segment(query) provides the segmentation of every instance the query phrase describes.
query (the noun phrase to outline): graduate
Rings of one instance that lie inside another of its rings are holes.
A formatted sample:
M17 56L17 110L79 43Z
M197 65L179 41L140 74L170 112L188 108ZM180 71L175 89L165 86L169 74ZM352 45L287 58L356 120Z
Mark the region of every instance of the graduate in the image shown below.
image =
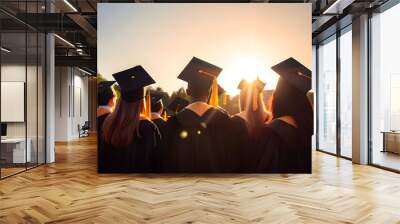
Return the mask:
M115 98L114 94L112 90L112 85L116 82L114 81L104 81L98 84L98 94L97 98L98 102L98 107L96 112L97 114L97 128L98 138L101 134L101 128L105 119L112 111L114 107L114 102Z
M218 84L218 98L221 99L222 99L222 104L224 105L226 104L225 100L226 102L226 93L225 89ZM216 107L219 109L224 113L225 113L229 116L230 116L229 112L219 105ZM209 102L211 100L210 98ZM211 98L211 95L210 96Z
M158 164L157 160L160 140L160 135L158 130L154 123L148 117L143 114L145 110L144 87L155 83L151 76L140 65L114 74L113 76L121 88L121 98L118 102L114 111L106 118L102 127L102 136L101 141L98 146L99 150L99 159L98 170L102 173L146 173L156 171Z
M266 109L265 104L263 100L263 91L266 84L257 78L257 79L250 83L243 79L238 85L238 89L240 89L239 102L239 108L240 112L233 117L234 120L241 120L241 122L246 124L247 130L250 136L254 136L258 135L260 130L263 128L265 122L267 122L270 117L270 115Z
M236 130L237 134L235 136L236 145L241 155L241 165L240 172L251 173L256 172L257 163L261 149L257 144L257 139L261 137L262 130L265 124L271 116L266 109L263 99L263 91L266 84L257 78L257 80L250 82L242 79L237 88L240 90L239 99L239 108L240 112L231 117L232 130Z
M258 164L258 171L272 173L311 173L311 139L313 132L313 109L307 97L307 93L311 88L311 71L292 57L272 67L273 70L280 75L278 83L272 97L271 105L271 109L273 120L264 127L262 134L264 138L258 143L264 148Z
M176 115L178 113L188 105L189 105L189 101L181 97L177 96L173 98L169 104L168 103L167 109L172 112L173 115Z
M163 140L163 151L164 171L169 172L203 173L218 172L227 172L231 171L229 161L229 154L227 150L225 142L229 141L227 127L230 117L217 108L218 104L218 96L215 90L218 88L216 80L222 69L199 58L193 57L189 63L180 74L178 78L188 83L187 90L187 94L192 98L192 103L187 106L181 111L168 119L166 129L166 136ZM210 94L210 104L207 103Z
M166 121L164 117L163 116L164 111L164 107L162 99L163 97L166 93L158 91L152 91L151 93L150 91L151 105L151 120L155 123L159 130L161 134L162 134L166 124Z

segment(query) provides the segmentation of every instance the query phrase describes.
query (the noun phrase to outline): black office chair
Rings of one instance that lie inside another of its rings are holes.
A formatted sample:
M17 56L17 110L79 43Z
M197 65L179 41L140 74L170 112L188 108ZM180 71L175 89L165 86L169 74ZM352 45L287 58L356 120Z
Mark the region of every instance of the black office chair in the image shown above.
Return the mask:
M90 136L89 135L90 125L89 121L85 121L85 122L80 128L80 125L78 125L79 138L84 137Z

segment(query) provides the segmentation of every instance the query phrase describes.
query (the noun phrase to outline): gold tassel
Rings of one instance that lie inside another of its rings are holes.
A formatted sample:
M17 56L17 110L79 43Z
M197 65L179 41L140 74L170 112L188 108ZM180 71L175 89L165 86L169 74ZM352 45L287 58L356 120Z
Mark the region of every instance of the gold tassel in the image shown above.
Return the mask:
M209 104L211 106L218 107L219 104L218 99L218 84L216 79L214 79L212 85L210 97Z
M252 90L252 110L255 111L258 109L258 92L254 87Z
M223 93L222 96L222 102L223 100L222 104L225 105L227 104L227 97L226 93Z
M140 102L142 102L141 105L142 103L142 108L140 112L141 117L142 116L146 116L146 111L147 113L146 106L146 100L144 99Z
M150 94L149 92L146 96L145 102L146 104L145 116L150 119L151 117L151 99Z
M163 120L167 121L167 119L168 119L166 110L165 109L162 116L163 118Z

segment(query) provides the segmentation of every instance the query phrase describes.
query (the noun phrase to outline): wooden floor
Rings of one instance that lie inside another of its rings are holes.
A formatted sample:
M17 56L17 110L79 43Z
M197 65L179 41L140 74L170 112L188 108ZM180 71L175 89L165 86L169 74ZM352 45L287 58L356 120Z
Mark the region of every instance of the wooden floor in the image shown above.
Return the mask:
M313 156L313 175L291 175L287 177L279 175L210 175L196 176L192 175L168 176L144 175L97 175L96 170L96 139L92 137L80 141L57 145L57 163L37 168L0 181L0 223L154 223L374 223L400 223L400 175L368 166L352 165L350 161L345 160L321 153L315 152Z

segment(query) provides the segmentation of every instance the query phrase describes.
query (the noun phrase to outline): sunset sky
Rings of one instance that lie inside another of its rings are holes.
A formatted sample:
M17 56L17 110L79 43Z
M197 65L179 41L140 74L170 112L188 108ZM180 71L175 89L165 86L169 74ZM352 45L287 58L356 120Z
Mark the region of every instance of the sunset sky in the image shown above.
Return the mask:
M180 87L186 87L186 82L175 79L193 56L199 57L224 69L218 79L219 84L231 94L237 94L236 88L242 77L251 80L258 76L267 83L266 89L273 89L276 84L278 77L269 67L291 56L302 62L306 66L311 68L311 4L266 4L262 3L244 4L218 4L214 3L206 4L156 4L152 3L122 4L103 3L98 6L98 72L107 78L112 80L112 74L139 64L147 70L157 82L156 86L160 86L170 93Z

